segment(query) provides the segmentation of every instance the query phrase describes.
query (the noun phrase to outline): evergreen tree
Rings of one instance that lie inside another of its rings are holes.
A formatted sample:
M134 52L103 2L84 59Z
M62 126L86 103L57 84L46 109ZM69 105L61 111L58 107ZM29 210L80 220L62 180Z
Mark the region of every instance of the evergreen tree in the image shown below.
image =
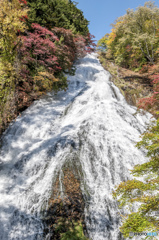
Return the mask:
M71 29L74 33L78 33L83 35L87 35L89 33L88 26L89 22L84 18L83 13L82 11L77 8L75 3L71 1L63 0L28 0L29 14L28 24L30 25L33 23L37 23L41 25L42 26L46 27L50 30L54 27L58 27L67 29Z

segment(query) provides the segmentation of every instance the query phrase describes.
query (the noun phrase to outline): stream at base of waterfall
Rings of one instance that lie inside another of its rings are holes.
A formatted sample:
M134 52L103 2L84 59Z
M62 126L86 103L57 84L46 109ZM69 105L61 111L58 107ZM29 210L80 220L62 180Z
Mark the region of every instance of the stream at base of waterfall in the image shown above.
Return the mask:
M34 240L42 239L43 225L41 218L41 212L47 208L57 174L62 174L63 165L67 162L80 168L80 186L85 202L84 216L88 234L90 239L95 240L119 240L123 238L119 232L120 216L117 204L112 197L112 192L115 186L121 182L130 179L130 170L136 164L146 162L145 152L136 148L135 145L139 139L141 133L143 133L151 119L151 115L148 113L144 114L136 113L136 108L127 104L123 96L115 85L110 80L110 74L102 68L95 52L77 61L76 66L77 70L75 76L68 76L69 84L67 92L62 91L56 94L49 93L39 100L34 102L25 112L12 123L3 135L0 156L0 240Z

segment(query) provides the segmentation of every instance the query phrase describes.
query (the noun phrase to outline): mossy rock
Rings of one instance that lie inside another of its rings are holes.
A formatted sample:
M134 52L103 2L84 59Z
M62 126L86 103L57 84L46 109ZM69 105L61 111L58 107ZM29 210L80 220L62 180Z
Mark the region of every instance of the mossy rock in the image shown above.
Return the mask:
M89 239L84 236L83 227L81 222L74 222L71 224L65 223L65 227L64 225L62 229L61 227L63 226L61 225L60 224L58 228L61 232L61 230L67 227L68 230L66 232L62 233L61 234L61 240L87 240Z

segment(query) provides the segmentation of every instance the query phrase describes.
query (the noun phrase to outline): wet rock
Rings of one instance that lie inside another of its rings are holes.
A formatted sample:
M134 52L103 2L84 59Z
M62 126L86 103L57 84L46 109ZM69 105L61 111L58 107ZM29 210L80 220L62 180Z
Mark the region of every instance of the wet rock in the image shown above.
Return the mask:
M80 187L80 179L77 173L74 173L70 168L64 167L62 171L62 175L60 172L58 175L52 189L52 195L49 201L49 206L47 210L44 215L45 216L43 220L45 228L44 232L45 238L49 233L50 240L56 240L61 239L62 234L67 233L69 228L72 233L77 234L78 238L78 231L74 229L79 225L87 236L86 226L84 220L84 209L85 205L82 193ZM82 239L85 239L84 234Z

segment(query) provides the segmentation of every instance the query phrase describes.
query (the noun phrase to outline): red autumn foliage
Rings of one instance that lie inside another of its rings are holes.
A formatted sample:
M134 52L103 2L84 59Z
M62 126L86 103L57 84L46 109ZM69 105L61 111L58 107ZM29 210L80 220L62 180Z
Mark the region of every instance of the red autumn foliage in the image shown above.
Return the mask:
M73 64L74 60L85 56L88 53L90 53L94 51L95 49L96 43L95 45L94 40L91 40L95 37L93 35L89 34L87 36L83 36L78 34L74 35L71 30L69 30L62 28L58 28L56 27L52 29L52 30L56 36L60 39L58 47L57 55L59 63L63 70L67 70L66 69L70 70Z
M51 31L46 28L34 23L32 27L33 32L28 32L26 36L21 36L23 44L20 50L22 57L22 62L30 68L36 68L42 66L50 72L50 71L54 73L60 70L70 70L72 66L75 59L82 57L88 52L94 51L96 45L92 39L94 36L89 34L85 37L78 35L74 35L71 30L67 30L62 28L58 28L56 27Z
M89 33L88 34L85 38L86 42L86 52L89 53L94 52L96 48L95 40L92 39L96 37L95 36Z
M19 0L19 3L26 5L27 5L27 1L25 0Z
M27 22L25 21L29 18L28 17L26 14L24 17L23 15L20 19L20 21L25 22Z
M153 75L153 82L152 80L153 88L153 94L149 97L144 98L140 99L139 103L138 104L139 108L142 108L146 110L151 110L152 113L156 113L154 112L159 111L159 74L155 75Z
M21 37L23 44L20 50L22 57L22 62L29 67L36 69L37 67L41 66L45 67L48 71L55 72L59 66L56 55L56 48L55 41L59 41L59 40L52 32L45 28L37 24L32 24L32 26L33 32L31 32L27 33L27 36L21 36Z
M57 48L54 41L58 42L60 40L52 32L45 28L37 24L32 24L32 32L27 32L25 36L18 36L21 40L21 45L18 50L21 61L21 68L19 84L17 88L18 90L18 104L21 109L25 106L25 107L29 106L32 101L38 97L39 93L34 91L34 76L38 75L39 69L41 67L40 71L46 71L52 74L56 72L61 71L61 67L59 66L58 59L56 56L56 52Z
M52 29L53 33L58 37L59 41L56 45L57 48L56 55L58 59L59 65L62 69L63 71L68 70L70 70L72 66L73 62L75 59L75 46L74 41L73 34L71 30L67 30L63 28L58 28L56 27Z
M75 52L75 54L76 58L80 58L84 56L85 56L86 52L85 46L86 44L86 40L83 36L79 35L76 35L74 38Z

